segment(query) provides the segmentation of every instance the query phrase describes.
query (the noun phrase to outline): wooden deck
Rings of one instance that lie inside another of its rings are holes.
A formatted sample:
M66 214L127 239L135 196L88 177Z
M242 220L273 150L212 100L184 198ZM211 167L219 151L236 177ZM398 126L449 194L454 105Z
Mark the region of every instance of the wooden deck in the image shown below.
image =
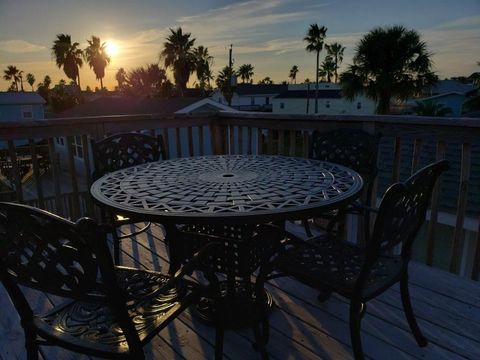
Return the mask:
M410 332L402 310L398 286L387 291L375 300L368 303L367 313L362 323L362 338L366 357L372 359L480 359L480 283L472 281L413 262L410 267L410 287L414 309L420 326L429 341L429 346L419 349ZM270 317L271 334L268 349L272 359L352 359L348 322L348 303L339 296L334 296L324 304L318 304L316 291L288 278L282 278L270 283L267 288L273 295L276 305ZM185 312L157 336L145 349L149 359L213 359L214 330L193 318L189 312ZM168 266L166 251L161 227L153 226L150 231L139 236L133 241L124 241L122 247L122 260L124 265L161 270L166 270ZM24 359L23 332L17 315L4 289L0 285L0 360ZM225 336L224 355L226 359L260 359L259 355L252 348L253 334L250 329L228 331ZM88 359L88 357L76 354L54 347L43 347L41 353L43 359ZM36 311L46 310L60 300L29 290L27 295L34 300Z

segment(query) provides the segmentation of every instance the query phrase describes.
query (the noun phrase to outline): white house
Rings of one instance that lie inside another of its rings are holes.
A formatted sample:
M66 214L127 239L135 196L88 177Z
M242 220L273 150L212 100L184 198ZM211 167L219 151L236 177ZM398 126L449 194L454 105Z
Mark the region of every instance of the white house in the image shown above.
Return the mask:
M46 102L40 95L34 92L0 92L0 121L11 121L40 119L44 119L44 105Z
M246 111L272 111L272 100L281 93L288 90L288 86L281 84L274 84L270 85L260 84L239 84L235 89L232 99L231 106L237 110ZM217 89L211 94L211 99L221 104L228 104L228 103L219 89Z
M339 85L331 83L319 83L318 108L318 114L333 115L345 114L348 115L370 115L375 113L375 102L364 96L357 96L352 102L343 96ZM308 84L288 85L287 91L281 93L272 99L272 112L286 114L315 114L315 83Z

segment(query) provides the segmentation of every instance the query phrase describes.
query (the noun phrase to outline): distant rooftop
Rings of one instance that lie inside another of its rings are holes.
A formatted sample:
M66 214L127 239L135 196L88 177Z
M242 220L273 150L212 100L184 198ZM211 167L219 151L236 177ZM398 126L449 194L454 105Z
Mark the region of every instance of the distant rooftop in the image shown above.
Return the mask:
M236 89L235 92L241 96L244 95L256 95L279 94L288 90L288 85L278 84L267 85L265 84L239 84Z
M276 97L277 99L282 98L315 98L315 89L310 89L309 91L305 90L300 90L286 91L282 93ZM331 90L318 90L318 98L329 99L337 99L341 98L341 90L335 89Z
M454 93L452 92L458 93L464 95L476 89L475 85L471 84L465 84L460 82L456 80L441 80L427 92L432 95L436 95L448 93Z
M46 102L40 95L34 92L0 92L0 105L18 105L29 104L27 105L36 104L45 104Z

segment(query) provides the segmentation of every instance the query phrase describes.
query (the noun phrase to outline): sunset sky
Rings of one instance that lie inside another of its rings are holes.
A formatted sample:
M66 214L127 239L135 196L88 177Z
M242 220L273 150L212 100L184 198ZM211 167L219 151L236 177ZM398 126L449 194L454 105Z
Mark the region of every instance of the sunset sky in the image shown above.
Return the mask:
M233 44L235 66L250 62L255 68L254 83L268 75L277 83L287 79L292 64L300 68L297 79L314 78L315 56L306 52L302 39L311 22L328 27L326 42L340 42L346 49L341 71L350 63L358 40L367 32L377 26L400 24L418 31L433 54L434 68L441 78L453 76L468 75L480 69L476 64L480 59L480 0L261 0L239 1L217 0L185 1L145 0L0 0L0 68L2 72L0 90L4 92L10 84L3 79L3 70L9 65L15 65L26 73L32 72L39 83L47 73L55 83L62 78L67 79L63 72L55 66L50 49L57 33L65 33L81 44L82 49L86 47L86 39L96 34L103 41L116 45L118 49L106 71L104 83L110 90L116 85L114 74L121 67L127 69L159 61L159 54L169 28L181 26L185 32L191 32L197 44L207 46L214 59L214 74L228 63L228 45ZM81 88L99 86L92 71L85 64L80 71Z

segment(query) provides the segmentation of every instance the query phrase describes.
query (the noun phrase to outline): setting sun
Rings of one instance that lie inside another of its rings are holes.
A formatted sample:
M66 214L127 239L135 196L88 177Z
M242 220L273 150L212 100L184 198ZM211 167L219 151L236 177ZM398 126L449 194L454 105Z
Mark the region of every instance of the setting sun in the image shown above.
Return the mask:
M109 56L115 56L118 52L119 48L118 45L113 42L107 42L106 45L106 51Z

